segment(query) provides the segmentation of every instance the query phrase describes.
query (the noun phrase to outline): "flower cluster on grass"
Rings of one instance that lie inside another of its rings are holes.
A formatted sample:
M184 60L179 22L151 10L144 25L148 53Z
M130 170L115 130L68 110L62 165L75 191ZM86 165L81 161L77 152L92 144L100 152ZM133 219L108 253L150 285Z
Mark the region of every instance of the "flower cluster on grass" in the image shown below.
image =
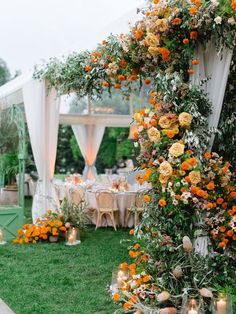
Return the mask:
M32 243L34 244L40 241L48 241L49 236L56 236L60 237L65 235L66 229L63 222L63 217L64 216L59 213L48 210L43 218L38 218L36 224L25 224L22 228L18 230L18 237L12 241L14 242L12 243L19 244L28 243Z

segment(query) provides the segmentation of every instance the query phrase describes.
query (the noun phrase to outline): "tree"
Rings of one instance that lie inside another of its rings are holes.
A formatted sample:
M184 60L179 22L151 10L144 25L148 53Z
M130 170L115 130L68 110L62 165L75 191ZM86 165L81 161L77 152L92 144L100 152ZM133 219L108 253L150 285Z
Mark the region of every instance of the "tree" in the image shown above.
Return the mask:
M9 81L11 76L10 73L10 72L5 61L4 60L0 58L0 86L4 84L8 81Z

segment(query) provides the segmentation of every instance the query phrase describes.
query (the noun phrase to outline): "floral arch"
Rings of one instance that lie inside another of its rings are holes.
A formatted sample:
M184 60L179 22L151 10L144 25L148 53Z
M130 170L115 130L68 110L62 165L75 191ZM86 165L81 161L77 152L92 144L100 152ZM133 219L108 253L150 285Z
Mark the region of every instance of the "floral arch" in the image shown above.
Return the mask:
M141 168L146 169L145 174L137 179L141 183L146 180L152 184L152 190L145 195L146 206L143 221L134 232L135 236L134 244L128 249L132 264L122 263L119 270L124 274L122 283L113 293L114 301L121 304L124 312L131 313L215 313L214 299L220 291L235 294L236 288L235 284L236 200L235 178L228 163L223 161L218 154L206 152L212 146L214 138L208 127L213 131L218 125L232 57L235 46L236 0L152 0L142 10L143 18L132 27L130 33L110 37L102 42L95 51L72 54L63 60L51 59L46 65L36 68L34 78L42 78L48 81L49 87L55 87L62 93L76 92L79 96L100 97L104 90L118 89L129 98L134 81L150 86L149 107L134 114L133 123L138 127L135 135L136 145L140 147L138 159ZM225 309L216 313L232 313L226 296L223 300ZM220 305L216 299L216 308Z

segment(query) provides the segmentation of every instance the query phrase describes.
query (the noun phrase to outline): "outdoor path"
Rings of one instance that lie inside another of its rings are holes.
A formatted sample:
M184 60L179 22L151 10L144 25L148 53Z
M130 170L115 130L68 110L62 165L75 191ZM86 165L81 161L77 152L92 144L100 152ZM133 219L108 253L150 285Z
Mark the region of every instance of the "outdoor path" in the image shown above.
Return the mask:
M15 314L4 302L0 297L0 314Z

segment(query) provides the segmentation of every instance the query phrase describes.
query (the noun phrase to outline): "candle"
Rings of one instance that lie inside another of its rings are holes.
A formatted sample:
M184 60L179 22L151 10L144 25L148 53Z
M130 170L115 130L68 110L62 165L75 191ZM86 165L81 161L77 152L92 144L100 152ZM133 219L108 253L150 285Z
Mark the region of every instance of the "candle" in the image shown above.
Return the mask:
M226 300L222 299L220 299L216 302L217 314L227 314L227 304Z
M70 234L68 238L68 242L71 244L73 244L75 240L75 239L73 234Z

